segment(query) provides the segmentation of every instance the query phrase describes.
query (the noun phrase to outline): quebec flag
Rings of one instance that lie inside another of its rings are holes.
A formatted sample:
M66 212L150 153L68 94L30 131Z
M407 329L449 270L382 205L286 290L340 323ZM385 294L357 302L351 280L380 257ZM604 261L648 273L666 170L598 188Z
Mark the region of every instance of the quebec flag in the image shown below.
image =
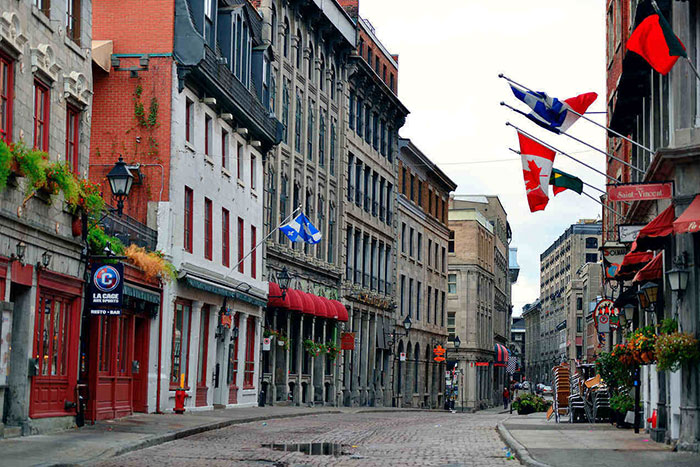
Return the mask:
M297 217L288 223L280 227L280 230L293 242L305 242L311 244L316 244L322 239L322 235L319 231L302 212Z
M534 92L526 90L514 85L510 85L511 89L516 98L528 105L534 111L525 115L535 123L544 128L557 134L564 132L580 117L568 110L573 110L580 114L584 114L588 108L597 98L597 94L593 92L586 93L561 101L559 99L550 97L545 92Z

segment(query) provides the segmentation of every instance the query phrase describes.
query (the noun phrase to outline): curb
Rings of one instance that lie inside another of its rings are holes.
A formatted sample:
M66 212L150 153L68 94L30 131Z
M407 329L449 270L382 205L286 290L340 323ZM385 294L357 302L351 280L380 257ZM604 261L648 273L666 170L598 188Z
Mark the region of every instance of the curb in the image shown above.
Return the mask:
M198 434L223 428L235 425L275 419L282 419L302 417L315 415L336 414L343 413L339 410L326 410L310 413L282 414L252 417L239 419L230 419L208 424L201 425L186 429L154 436L150 438L142 440L126 446L118 447L108 450L93 458L86 460L80 461L80 464L90 464L123 455L132 452L140 450ZM66 465L63 463L58 464L48 464L51 465Z
M505 427L501 421L497 425L497 430L500 436L507 446L511 448L521 463L529 467L552 467L547 464L535 460L524 446L515 439Z

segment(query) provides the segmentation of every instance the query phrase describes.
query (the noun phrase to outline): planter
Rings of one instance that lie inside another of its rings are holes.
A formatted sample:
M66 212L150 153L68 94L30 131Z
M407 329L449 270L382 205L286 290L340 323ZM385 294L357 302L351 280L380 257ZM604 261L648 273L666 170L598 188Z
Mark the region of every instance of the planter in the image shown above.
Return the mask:
M284 347L285 343L284 341L277 339L277 345L281 347Z
M74 216L72 217L71 226L71 231L73 236L76 237L80 237L82 236L83 226L82 217L80 216Z
M531 414L535 412L535 410L533 407L529 406L524 406L526 407L522 407L517 411L519 415L526 415Z

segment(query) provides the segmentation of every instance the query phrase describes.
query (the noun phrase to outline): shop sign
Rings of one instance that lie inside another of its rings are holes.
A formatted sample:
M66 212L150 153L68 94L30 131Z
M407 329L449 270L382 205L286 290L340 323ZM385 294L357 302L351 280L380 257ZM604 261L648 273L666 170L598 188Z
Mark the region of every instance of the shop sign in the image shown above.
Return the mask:
M617 329L619 321L619 310L614 307L614 302L611 300L606 298L599 301L596 306L594 312L594 319L599 333L610 332L610 328Z
M342 332L341 335L341 350L355 350L355 332Z
M619 243L631 243L635 241L640 231L647 224L618 224Z
M445 357L446 349L444 348L440 345L438 345L438 346L434 348L434 361L439 362L443 362L445 361Z
M671 199L673 192L673 182L665 182L663 183L620 184L609 185L607 190L610 201L640 201L664 199Z
M262 350L265 351L269 351L271 346L271 338L269 337L264 337L262 341Z
M92 315L121 315L121 310L123 302L123 263L117 263L115 264L93 264L91 276L88 305Z
M475 366L480 367L482 367L489 366L489 362L475 362Z
M399 355L399 360L402 362L406 361L406 354L405 352L401 352Z

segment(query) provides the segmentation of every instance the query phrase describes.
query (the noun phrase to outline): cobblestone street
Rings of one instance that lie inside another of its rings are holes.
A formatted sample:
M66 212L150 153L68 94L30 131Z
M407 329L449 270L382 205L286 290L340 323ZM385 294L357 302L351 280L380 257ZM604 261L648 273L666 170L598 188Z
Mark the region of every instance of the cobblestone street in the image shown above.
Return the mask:
M454 414L435 412L375 412L318 415L291 419L280 419L242 424L208 432L128 454L100 464L104 466L131 466L154 465L170 466L193 465L201 466L258 465L273 464L279 466L311 465L364 466L406 465L435 466L449 465L482 466L519 465L517 460L506 460L504 446L495 429L496 424L506 416L491 413L469 414ZM263 448L263 444L296 443L309 443L314 442L339 443L343 445L342 454L336 457L324 455L314 456L296 452L286 452Z

